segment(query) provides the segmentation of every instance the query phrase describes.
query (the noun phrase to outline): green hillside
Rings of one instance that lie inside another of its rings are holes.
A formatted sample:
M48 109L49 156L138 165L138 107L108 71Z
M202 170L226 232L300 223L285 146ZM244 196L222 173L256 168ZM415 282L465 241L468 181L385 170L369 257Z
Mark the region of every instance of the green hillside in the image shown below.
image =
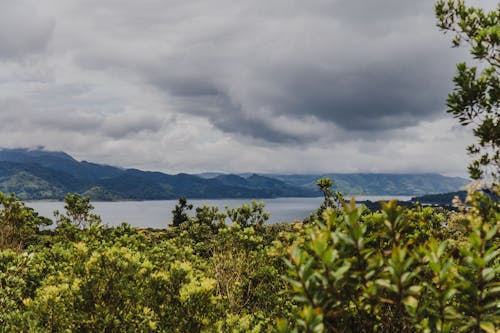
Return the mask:
M428 173L424 174L386 174L364 173L330 173L328 174L320 174L314 175L310 174L296 175L275 175L274 177L292 185L313 189L316 187L316 180L323 177L328 177L334 181L335 185L335 189L349 195L419 195L432 194L457 191L463 188L470 180L457 177L448 177L437 174Z
M328 177L334 180L335 189L343 192L348 195L407 195L414 196L450 192L461 190L468 180L455 177L447 177L437 174L311 174L285 175L267 174L263 175L253 174L233 174L211 173L196 175L181 173L176 175L133 169L127 169L83 161L79 162L64 152L53 152L37 149L0 149L0 191L8 193L15 192L22 200L55 199L60 201L69 191L87 195L93 200L111 201L116 200L159 200L176 199L182 196L190 198L263 198L286 197L313 197L321 195L316 186L316 180L322 177Z

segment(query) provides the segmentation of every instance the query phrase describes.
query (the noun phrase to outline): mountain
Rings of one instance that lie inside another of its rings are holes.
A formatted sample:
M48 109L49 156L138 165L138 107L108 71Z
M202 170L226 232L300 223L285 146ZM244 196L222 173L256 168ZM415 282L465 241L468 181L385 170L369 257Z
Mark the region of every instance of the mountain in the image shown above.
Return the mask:
M48 151L40 148L34 149L0 149L0 192L15 192L22 200L53 199L60 200L69 192L75 192L87 195L94 200L145 200L176 199L182 196L189 198L263 198L286 197L313 197L321 195L314 182L319 178L327 176L334 180L336 189L348 194L383 195L418 195L458 191L468 182L464 179L447 177L436 174L333 174L315 175L311 174L293 175L256 174L252 173L239 174L207 173L196 175L181 173L176 175L133 169L127 169L83 161L78 161L66 153Z
M17 149L0 149L0 161L5 161L26 164L26 163L35 164L51 169L64 172L78 178L90 180L95 180L103 178L116 176L122 173L123 169L115 167L87 162L85 161L79 162L66 153L49 151L42 149L32 149L21 148Z
M309 197L318 196L319 192L315 189L306 189L285 183L279 180L262 176L254 175L246 179L236 175L225 175L217 174L220 178L206 178L182 173L175 175L132 169L125 169L83 161L79 162L64 152L53 152L40 149L0 149L0 191L9 193L14 192L19 197L24 200L53 199L60 200L69 192L75 192L87 195L94 200L145 200L176 199L182 196L190 198L258 198L289 197Z
M458 177L448 177L433 173L413 174L345 173L331 173L318 175L307 174L291 175L274 175L274 177L292 185L312 189L316 187L315 181L320 178L324 177L328 177L334 181L334 188L348 195L406 195L415 196L429 194L433 194L456 191L461 189L471 181Z
M48 168L32 163L17 163L0 161L0 191L6 193L15 192L21 199L56 199L63 198L67 192L81 192L86 190L86 182L80 179L76 178L69 174Z

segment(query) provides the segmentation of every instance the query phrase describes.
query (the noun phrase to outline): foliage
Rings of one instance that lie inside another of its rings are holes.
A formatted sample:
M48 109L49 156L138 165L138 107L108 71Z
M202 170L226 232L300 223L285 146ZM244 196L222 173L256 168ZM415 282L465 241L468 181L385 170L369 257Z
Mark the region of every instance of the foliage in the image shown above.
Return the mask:
M470 145L467 149L470 154L476 158L469 166L470 175L474 180L491 175L497 182L500 176L500 96L500 3L495 10L488 12L480 8L466 6L463 0L441 0L436 3L435 11L438 21L438 26L441 30L454 33L453 46L457 47L465 43L469 45L472 56L481 63L480 70L475 66L470 66L465 63L458 63L457 68L457 74L453 79L455 86L454 91L449 95L447 100L448 112L458 119L462 125L474 124L473 132L479 141L475 144Z
M248 226L254 226L259 227L263 226L265 222L269 219L269 213L264 211L264 203L253 200L250 205L244 204L240 207L232 208L226 207L226 212L228 217L233 224L238 224L244 228Z
M384 204L381 211L372 212L353 203L325 200L336 203L324 209L322 216L309 223L265 225L268 216L262 203L255 202L221 212L215 207L197 207L194 215L177 226L154 231L133 228L126 224L112 228L102 225L98 216L93 215L89 201L76 195L68 195L64 213L57 214L58 226L53 230L30 229L29 237L19 232L14 238L24 246L4 248L0 253L0 332L81 331L202 332L266 332L270 331L349 332L493 332L498 329L499 265L499 218L498 189L492 192L471 191L457 213L427 207L400 208L394 201ZM22 225L39 226L34 212L11 196L5 205L13 212L24 212ZM325 181L325 193L330 196L329 183Z
M45 218L40 216L31 208L26 206L16 198L14 194L6 195L0 192L0 251L6 249L12 249L17 251L21 251L27 245L34 240L34 238L40 227L49 225L53 222Z
M443 234L440 229L445 228L448 216L430 208L415 207L410 209L398 206L395 201L384 204L381 212L369 213L362 207L356 207L353 201L339 210L329 209L325 211L322 218L304 228L304 239L292 246L288 261L290 290L300 307L292 322L280 321L277 327L278 332L304 331L312 332L497 332L500 327L500 310L497 305L500 294L500 244L499 240L500 208L498 197L500 191L497 187L493 195L471 190L459 218L466 227L453 235L464 243L456 254L447 241L443 240Z
M334 182L328 177L324 177L316 180L316 185L319 189L323 196L323 201L316 211L312 213L302 221L306 224L311 223L318 219L322 217L323 213L328 209L336 209L342 206L344 202L344 198L343 194L339 191L333 191Z
M0 195L0 332L270 332L484 332L491 333L500 331L500 230L500 187L494 183L489 189L471 188L463 202L456 198L457 212L421 206L401 207L395 201L384 203L377 212L344 200L342 194L332 190L333 182L325 177L316 182L324 196L323 204L307 221L290 224L266 225L269 215L260 201L220 211L215 207L197 207L192 217L186 212L194 207L180 197L170 228L160 230L135 229L126 223L110 229L93 213L89 198L74 194L65 196L65 213L55 212L57 228L43 230L51 221L43 218L12 195ZM467 7L460 1L439 1L435 9L442 29L456 32L455 46L465 41L471 44L473 56L488 63L478 78L475 69L460 64L455 91L448 99L449 110L464 124L477 121L475 132L480 144L469 149L482 156L470 168L473 177L480 177L485 166L498 167L498 14ZM89 175L96 174L98 165L85 166ZM251 176L259 183L270 183L266 177ZM225 182L245 182L233 177L225 177ZM147 174L155 179L165 175ZM491 175L498 177L498 168Z
M246 331L259 332L268 331L273 325L275 318L287 316L292 305L283 292L286 286L280 277L285 272L282 258L286 247L272 250L275 237L281 228L272 227L266 228L263 224L267 216L261 203L230 209L237 218L231 226L223 224L226 214L213 207L197 207L195 216L175 227L156 231L139 230L126 224L113 228L91 221L101 221L91 213L91 206L85 198L69 194L64 213L57 214L58 224L56 230L35 231L34 240L24 246L24 252L17 252L7 249L0 251L0 332L132 331L149 332L195 332ZM18 200L15 205L24 206Z
M172 212L173 217L172 224L174 227L179 225L184 222L188 221L189 217L186 211L190 210L194 207L193 206L192 204L188 204L186 198L184 197L180 197L177 204Z
M64 199L65 207L66 214L62 214L56 210L54 214L58 220L58 225L70 224L80 229L88 228L89 226L101 224L101 220L99 216L90 212L95 208L90 204L90 198L81 196L77 193L68 193Z

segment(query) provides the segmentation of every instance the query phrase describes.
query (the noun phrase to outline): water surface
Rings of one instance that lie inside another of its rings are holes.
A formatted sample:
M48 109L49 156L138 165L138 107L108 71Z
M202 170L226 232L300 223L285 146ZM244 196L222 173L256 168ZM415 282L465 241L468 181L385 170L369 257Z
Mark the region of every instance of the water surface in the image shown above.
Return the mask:
M100 215L104 224L111 226L116 226L125 221L135 227L154 228L165 228L172 218L172 211L177 203L177 200L161 200L157 201L129 201L107 202L91 202L95 208L94 213ZM270 216L269 223L288 222L296 220L301 220L317 209L321 203L323 199L319 197L317 198L285 198L263 199L257 200L265 202L265 211L270 212ZM233 208L240 206L244 203L248 204L252 201L249 199L219 199L215 200L205 199L187 201L195 207L206 205L219 207L220 210L224 211L226 206ZM57 202L32 201L26 203L41 215L53 219L53 210L64 211L64 202ZM391 199L410 200L410 196L356 196L356 201L369 200L374 201Z

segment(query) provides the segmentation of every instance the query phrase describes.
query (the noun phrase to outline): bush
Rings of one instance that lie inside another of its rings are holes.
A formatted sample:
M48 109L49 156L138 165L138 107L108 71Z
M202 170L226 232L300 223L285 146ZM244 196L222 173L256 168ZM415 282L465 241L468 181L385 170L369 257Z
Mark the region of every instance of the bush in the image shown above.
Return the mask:
M418 207L408 210L397 205L395 201L383 204L381 213L364 214L362 207L356 207L353 201L339 210L328 209L324 212L323 217L304 229L304 241L293 246L287 261L289 268L287 279L290 284L290 291L301 308L290 323L282 319L276 327L279 332L303 331L310 332L498 332L500 321L500 309L497 304L500 294L499 238L500 208L497 197L500 189L496 188L493 196L480 191L470 191L462 210L461 219L465 226L462 232L456 230L455 239L463 244L457 254L449 243L439 238L443 234L437 230L447 227L442 214Z

